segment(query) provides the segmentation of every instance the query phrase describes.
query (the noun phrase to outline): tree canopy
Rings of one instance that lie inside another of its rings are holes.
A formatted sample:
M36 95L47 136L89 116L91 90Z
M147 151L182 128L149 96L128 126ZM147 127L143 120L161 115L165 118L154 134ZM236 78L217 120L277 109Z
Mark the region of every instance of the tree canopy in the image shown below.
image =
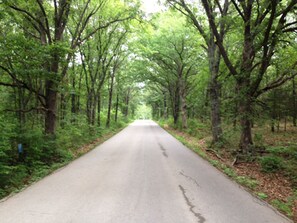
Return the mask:
M195 134L199 131L198 125L206 125L210 138L210 147L222 150L228 148L230 128L240 134L237 139L237 146L231 151L234 156L249 156L259 150L256 126L269 126L269 131L280 130L280 125L296 127L297 123L296 73L297 61L297 0L265 0L261 1L247 0L196 0L192 1L180 0L163 0L163 10L152 14L147 14L141 10L141 0L98 0L94 1L44 0L2 0L0 4L0 119L0 189L16 184L13 180L22 181L38 167L51 165L69 158L69 149L91 141L98 137L107 129L118 128L133 119L142 118L168 121L173 127ZM16 148L20 143L25 148L25 154L18 154Z

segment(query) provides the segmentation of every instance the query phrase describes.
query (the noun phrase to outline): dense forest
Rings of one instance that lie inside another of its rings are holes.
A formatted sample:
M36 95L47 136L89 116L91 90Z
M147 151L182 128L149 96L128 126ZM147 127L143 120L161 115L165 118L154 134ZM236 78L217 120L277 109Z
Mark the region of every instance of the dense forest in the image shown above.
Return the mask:
M1 1L0 68L1 72L0 83L1 98L0 113L1 124L0 157L0 183L1 193L6 194L6 188L17 187L20 183L28 180L32 174L41 174L54 164L71 160L79 147L96 139L105 133L117 130L125 125L135 115L137 107L141 99L138 92L140 88L134 80L134 75L128 68L131 53L129 49L132 36L133 23L140 19L138 12L139 4L119 1L47 1Z
M197 140L205 139L209 150L218 157L227 156L234 164L245 162L261 162L263 172L279 172L290 180L293 190L297 187L297 14L297 0L193 0L168 0L162 2L162 10L148 15L142 9L140 0L94 0L80 1L58 0L1 0L0 5L0 142L0 197L29 182L35 177L45 174L59 165L75 158L78 149L110 132L115 132L134 119L154 119L165 127L193 136ZM295 203L290 201L290 209Z

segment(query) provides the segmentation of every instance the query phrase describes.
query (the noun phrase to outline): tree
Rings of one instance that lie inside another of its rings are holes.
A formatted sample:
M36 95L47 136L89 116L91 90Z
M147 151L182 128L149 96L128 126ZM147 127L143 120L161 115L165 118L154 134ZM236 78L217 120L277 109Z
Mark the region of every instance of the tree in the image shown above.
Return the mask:
M179 23L173 20L174 15L173 11L166 14L155 18L156 23L155 27L161 27L152 31L150 39L144 46L146 49L146 55L142 54L142 56L146 57L153 61L151 67L147 72L145 76L153 82L158 84L161 92L165 90L168 94L171 102L172 112L175 124L177 124L179 116L181 115L182 123L182 128L187 128L187 97L191 88L192 80L194 75L198 74L197 60L199 55L197 42L193 37L194 35L191 29L185 26L185 21L181 19ZM167 100L165 96L164 99L164 107L166 107ZM168 33L168 29L172 29L170 33Z
M212 31L216 39L216 43L227 67L236 81L236 87L238 95L238 112L240 115L241 133L240 146L240 151L244 153L251 151L253 143L252 136L252 115L253 105L257 98L264 93L270 90L280 86L296 76L296 72L292 72L297 65L296 61L292 62L287 68L281 71L275 79L271 80L268 84L264 84L263 81L268 72L269 67L273 66L274 59L277 57L277 46L289 47L281 41L281 37L287 39L291 32L297 29L295 28L296 21L291 20L294 16L294 8L297 3L295 0L287 1L280 3L276 0L270 1L239 1L231 0L232 4L236 13L232 16L242 27L237 34L241 34L242 48L235 61L231 61L230 53L223 42L224 38L221 34L216 21L213 8L208 0L201 0L209 22Z
M292 92L293 106L292 110L293 126L296 127L297 125L297 101L296 86L296 82L294 78L292 81Z
M34 88L31 84L18 79L16 72L10 64L5 64L1 65L1 69L6 72L14 84L10 84L11 87L22 87L32 92L37 95L45 113L45 134L53 136L55 135L57 116L57 106L59 89L67 73L69 66L71 60L77 47L89 39L98 31L107 27L112 24L125 20L132 16L128 13L119 12L112 17L105 21L100 21L97 16L96 26L90 25L91 18L106 7L107 1L101 0L97 6L93 6L89 0L84 3L77 3L76 6L74 2L65 0L54 1L53 6L44 0L30 1L13 1L7 0L3 2L14 16L15 22L15 27L25 32L28 39L36 41L38 48L47 50L46 58L43 66L44 78L44 82L42 87L38 89ZM25 27L22 26L23 20L25 23ZM68 33L72 34L69 37Z
M168 0L167 2L172 6L188 18L204 40L206 46L204 46L207 53L207 57L209 65L209 71L210 75L209 84L209 92L211 108L212 132L213 139L213 143L219 143L222 139L222 134L223 134L221 125L220 104L220 92L221 86L218 79L220 75L221 54L215 42L215 37L211 29L209 28L210 24L205 25L204 21L204 17L199 13L198 7L193 6L193 4L187 3L183 0ZM215 1L211 6L212 12L217 11L220 13L216 13L216 20L218 20L218 29L223 42L226 31L228 27L225 18L227 15L230 1L226 0L221 3L220 1Z
M117 58L120 49L122 45L127 32L126 28L119 25L120 24L112 25L108 28L100 30L95 36L95 40L88 41L84 46L80 47L80 52L82 64L85 75L86 81L87 95L87 114L88 122L93 125L95 124L96 112L97 104L99 110L100 97L103 86L108 78L116 71L115 66L118 66L114 62ZM98 120L100 120L100 112L98 109Z
M128 65L126 60L122 62L122 58L130 53L121 54L127 39L127 31L132 23L132 19L139 16L139 1L105 0L92 1L44 0L15 1L5 0L0 5L0 122L1 136L0 149L0 197L5 196L13 187L17 187L28 181L35 170L50 169L52 164L68 161L77 154L76 148L95 140L102 134L105 127L98 127L93 116L97 114L98 122L101 114L102 120L111 115L115 99L111 89L117 89L117 125L110 120L110 127L119 127L131 117L138 101L134 79L130 78L127 82L121 80L121 84L117 81L121 73L130 76L122 71ZM126 86L131 87L129 101L129 108L132 112L124 120L121 110L123 97L127 93ZM22 144L24 153L18 154L16 150L18 144ZM107 80L114 76L114 84L108 86ZM96 67L100 71L96 77ZM89 125L87 118L93 119ZM103 85L99 88L101 80ZM93 98L89 99L90 94Z

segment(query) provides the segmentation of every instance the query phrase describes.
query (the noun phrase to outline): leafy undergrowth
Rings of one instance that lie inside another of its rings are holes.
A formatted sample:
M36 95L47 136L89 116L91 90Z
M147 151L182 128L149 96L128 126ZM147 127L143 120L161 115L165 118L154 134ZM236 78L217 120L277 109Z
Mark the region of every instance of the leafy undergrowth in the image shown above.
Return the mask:
M129 122L110 127L109 129L103 129L94 134L92 137L87 137L83 140L79 140L77 135L75 140L71 138L67 139L64 137L60 139L58 138L56 143L59 144L59 140L64 145L60 155L59 159L55 160L50 163L46 163L41 161L37 161L31 162L30 158L28 158L22 162L17 165L11 166L12 173L9 173L7 183L2 187L0 181L0 199L4 198L9 195L16 193L22 190L37 181L52 173L56 170L68 164L72 161L90 151L100 144L107 140L127 126ZM69 137L70 133L66 136Z
M161 126L168 131L186 146L194 151L228 176L249 190L256 196L266 201L293 220L297 223L297 148L296 141L297 129L292 128L285 132L272 133L263 128L259 128L254 131L262 136L254 136L256 142L266 149L262 153L252 157L250 160L233 165L234 157L231 155L236 141L236 134L230 134L233 138L228 138L228 143L225 143L232 149L209 149L210 135L205 134L204 138L191 135L169 125L163 122Z

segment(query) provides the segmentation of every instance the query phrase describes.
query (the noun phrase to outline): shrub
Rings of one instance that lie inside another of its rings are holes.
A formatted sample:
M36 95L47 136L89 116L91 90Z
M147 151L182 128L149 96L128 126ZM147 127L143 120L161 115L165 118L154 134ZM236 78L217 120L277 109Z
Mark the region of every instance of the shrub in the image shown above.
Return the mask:
M263 172L265 172L269 173L276 172L282 169L284 165L283 166L283 162L282 158L274 156L264 156L266 157L262 157L260 160L261 167Z
M263 135L258 133L255 133L254 137L254 141L257 146L263 146Z
M282 156L283 157L289 159L293 159L297 160L297 145L291 145L289 146L276 146L267 148L267 151L273 154Z

